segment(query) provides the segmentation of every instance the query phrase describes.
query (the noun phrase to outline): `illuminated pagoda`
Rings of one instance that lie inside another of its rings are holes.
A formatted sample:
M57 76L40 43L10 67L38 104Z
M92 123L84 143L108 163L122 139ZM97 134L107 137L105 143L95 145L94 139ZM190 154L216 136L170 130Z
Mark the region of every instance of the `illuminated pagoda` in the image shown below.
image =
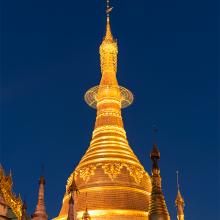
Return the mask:
M109 5L109 0L107 0L107 4L106 15L107 15L105 35L99 48L101 72L101 79L99 85L91 88L86 92L85 97L86 103L97 111L95 125L90 144L86 152L75 169L68 178L66 186L66 190L59 215L52 220L170 220L170 217L162 190L160 170L158 162L160 158L160 154L156 142L153 143L153 148L150 155L152 162L151 176L147 173L130 146L128 142L121 113L121 109L131 105L133 101L133 95L129 90L119 85L116 77L117 71L117 65L118 45L112 34L110 23L110 13L112 9ZM12 174L5 175L3 168L0 165L0 220L29 220L26 210L26 203L21 200L20 196L16 196L12 191ZM31 217L31 220L48 220L44 198L45 178L41 176L39 182L39 190L37 204L34 212ZM184 220L184 201L180 192L177 172L177 184L178 188L177 195L175 202L177 209L177 220Z
M133 95L129 90L119 85L116 77L118 48L117 42L112 35L110 23L110 13L112 9L109 5L109 0L107 0L107 7L106 11L107 17L105 35L99 48L101 72L101 80L98 86L93 87L86 92L85 97L86 103L97 111L95 125L90 144L87 150L78 165L67 180L66 189L61 209L59 215L53 220L67 220L65 219L84 220L88 219L95 220L170 220L170 217L162 190L160 171L158 164L160 157L160 153L156 143L153 144L153 149L150 156L152 163L152 176L149 175L141 164L129 145L123 123L121 113L121 109L130 105L133 101ZM183 220L181 209L183 210L183 203L177 195L176 203L178 210L178 220ZM80 193L72 192L73 185Z
M80 192L75 198L74 208L76 213L77 220L82 219L85 209L85 199L87 200L88 212L92 220L146 220L148 217L148 209L150 200L151 188L151 179L149 175L141 164L129 145L126 135L121 114L121 109L126 107L132 103L133 99L132 93L127 89L119 85L116 78L117 68L117 63L118 45L112 34L110 24L110 13L112 9L107 0L107 11L106 32L99 49L101 68L101 80L99 86L94 87L87 91L85 95L85 100L89 106L97 109L96 120L91 142L85 154L74 171L70 176L67 182L66 189L61 210L58 216L55 220L67 219L70 194L69 189L74 179L77 186ZM87 193L87 198L84 197Z

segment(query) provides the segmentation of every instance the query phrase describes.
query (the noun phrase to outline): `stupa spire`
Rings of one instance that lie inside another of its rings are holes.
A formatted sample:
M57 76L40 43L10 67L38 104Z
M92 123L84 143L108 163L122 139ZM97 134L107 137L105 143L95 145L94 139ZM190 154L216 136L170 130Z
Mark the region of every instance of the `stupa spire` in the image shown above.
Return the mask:
M86 194L86 202L85 200L86 205L85 210L82 217L82 220L91 220L91 218L88 211L87 204L87 192Z
M48 216L46 212L45 202L44 197L44 192L45 182L46 184L45 179L43 175L41 175L39 181L39 187L38 200L37 205L35 211L32 215L32 220L47 220L48 218Z
M70 196L69 203L68 213L67 220L74 220L74 197L73 199L74 195L74 189L73 182L69 189Z
M87 91L85 95L86 102L91 106L97 108L97 113L95 127L89 148L79 164L77 169L84 165L104 161L126 161L135 165L142 169L143 168L128 144L128 142L124 128L121 112L121 108L126 107L131 104L133 100L133 96L131 92L123 87L119 86L116 75L117 71L117 60L118 48L117 43L112 34L110 24L110 13L114 7L109 7L109 0L107 0L106 15L107 16L106 31L99 49L101 72L102 73L99 86L94 87ZM109 175L112 180L116 177L116 173Z
M111 34L110 19L110 12L112 11L113 7L110 7L109 2L109 0L107 0L106 3L107 3L106 6L107 24L106 22L106 33L104 39L107 40L111 41L115 40L113 38L112 32Z
M158 149L158 147L155 140L154 140L152 152L151 151L150 157L152 161L152 174L151 178L152 184L152 189L150 201L149 212L149 220L170 220L170 217L167 208L164 196L162 190L161 178L160 173L160 169L158 163L158 162L160 159L160 153ZM155 134L157 131L154 127L154 136L156 136L156 134Z
M184 209L185 203L183 198L180 192L179 181L179 173L177 170L176 174L177 172L177 196L175 202L177 209L177 219L180 220L184 220Z
M146 205L149 201L149 196L151 189L151 185L150 178L129 145L123 123L121 109L130 105L133 100L133 96L131 92L123 87L119 86L116 75L117 71L118 51L118 47L117 42L114 38L111 30L110 21L110 13L113 9L109 5L109 1L107 0L106 15L107 19L106 24L106 29L99 50L100 57L101 77L100 84L88 90L85 95L85 100L87 104L97 110L95 124L90 145L75 170L70 176L67 182L66 189L66 193L63 200L63 204L59 215L55 220L61 220L64 216L67 217L68 209L68 201L69 195L68 190L74 178L81 193L77 196L77 202L74 207L77 213L77 220L87 216L88 212L85 212L85 198L84 193L88 192L88 199L89 213L92 219L96 220L101 219L111 220L124 219L129 216L128 220L133 219L146 219L148 210ZM131 206L132 202L136 205Z

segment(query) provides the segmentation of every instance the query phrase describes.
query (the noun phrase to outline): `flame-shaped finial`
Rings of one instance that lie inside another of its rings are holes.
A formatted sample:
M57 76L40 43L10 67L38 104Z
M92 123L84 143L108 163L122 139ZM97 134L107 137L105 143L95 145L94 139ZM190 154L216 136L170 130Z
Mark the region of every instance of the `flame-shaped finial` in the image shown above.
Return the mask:
M109 2L109 0L107 0L106 5L106 12L107 18L106 29L106 33L104 39L105 40L114 41L113 36L111 32L110 21L110 14L113 8L114 7L110 7Z
M175 202L177 209L177 219L180 220L184 220L184 207L185 205L184 200L180 192L179 179L179 173L180 172L176 171L177 177L177 196Z

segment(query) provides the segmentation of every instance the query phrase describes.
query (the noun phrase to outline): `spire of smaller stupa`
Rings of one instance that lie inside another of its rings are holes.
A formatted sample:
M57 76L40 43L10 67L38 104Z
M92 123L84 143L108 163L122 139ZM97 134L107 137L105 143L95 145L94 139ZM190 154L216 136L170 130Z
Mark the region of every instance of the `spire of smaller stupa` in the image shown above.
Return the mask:
M83 220L91 220L91 218L87 209L87 207L83 214L82 219Z
M184 209L185 203L183 198L180 192L179 181L179 173L177 170L176 174L177 172L177 196L175 202L177 209L177 219L180 220L184 220Z
M75 219L74 206L74 193L79 193L79 191L75 182L75 175L73 175L72 183L71 184L68 190L69 195L70 193L69 206L67 220L73 220Z
M158 147L156 143L156 140L154 140L152 152L151 151L150 157L152 161L152 174L151 178L152 184L152 189L150 201L149 214L149 220L170 220L170 217L167 208L164 196L162 190L161 180L160 171L159 167L158 162L160 158L160 153L158 149ZM154 128L154 136L157 136L156 135L157 129ZM155 137L153 138L156 139Z
M82 217L82 220L91 220L91 218L88 211L87 204L87 192L86 194L86 199L85 204L86 202L86 207Z
M69 202L69 206L67 220L74 220L74 197L73 199L74 193L74 187L73 182L72 184L69 188L70 197Z
M48 218L48 214L47 216L46 210L44 198L44 192L45 182L46 184L45 179L43 175L43 167L42 170L42 175L40 177L39 182L39 186L38 201L35 211L32 215L32 219L35 220L47 220Z

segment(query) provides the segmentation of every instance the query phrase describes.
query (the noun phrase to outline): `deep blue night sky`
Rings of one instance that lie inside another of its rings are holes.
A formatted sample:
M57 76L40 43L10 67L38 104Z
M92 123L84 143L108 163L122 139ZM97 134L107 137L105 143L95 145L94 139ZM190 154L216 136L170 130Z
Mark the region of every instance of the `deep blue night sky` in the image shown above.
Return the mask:
M174 201L176 194L176 170L179 170L181 190L186 203L185 213L186 219L193 220L218 219L218 180L219 166L217 105L218 101L218 7L213 1L189 0L180 1L176 0L138 1L112 0L113 9L111 21L114 36L118 39L119 49L118 80L120 84L130 89L135 94L135 103L123 111L124 122L130 144L149 173L151 168L149 156L152 146L152 125L156 124L159 129L157 140L161 154L160 166L163 179L163 188L171 218L176 219ZM50 0L44 1L12 0L2 2L1 63L2 67L1 88L1 134L0 161L7 172L11 169L13 173L14 191L25 197L28 204L28 213L32 213L36 204L39 178L42 163L45 167L46 185L46 200L47 210L50 218L57 216L61 205L67 179L88 147L95 120L95 111L85 104L83 97L86 90L99 83L100 73L98 49L104 33L105 25L105 0L66 1Z

